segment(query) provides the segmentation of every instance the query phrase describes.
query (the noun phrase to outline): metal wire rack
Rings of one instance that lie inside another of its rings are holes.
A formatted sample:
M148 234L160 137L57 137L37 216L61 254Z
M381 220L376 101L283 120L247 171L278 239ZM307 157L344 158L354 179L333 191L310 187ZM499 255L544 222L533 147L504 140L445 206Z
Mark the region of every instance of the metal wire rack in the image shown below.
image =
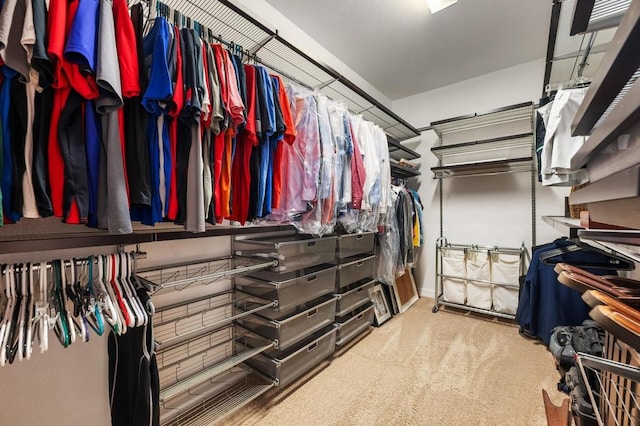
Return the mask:
M138 278L147 283L149 287L154 289L154 294L175 290L180 291L194 285L208 285L221 280L228 279L265 269L277 266L277 260L245 258L226 256L193 263L180 263L147 270L138 271Z
M591 385L586 387L594 414L599 425L610 425L623 426L640 424L640 407L639 400L640 368L627 364L582 353L577 353L576 359L583 381Z
M161 347L165 347L173 345L200 334L213 331L229 325L235 320L269 308L277 306L278 301L268 301L252 296L241 295L240 297L234 297L234 292L230 290L183 304L170 306L157 311L154 317L155 336L157 344ZM241 311L236 310L235 306L250 300L262 302L251 310Z

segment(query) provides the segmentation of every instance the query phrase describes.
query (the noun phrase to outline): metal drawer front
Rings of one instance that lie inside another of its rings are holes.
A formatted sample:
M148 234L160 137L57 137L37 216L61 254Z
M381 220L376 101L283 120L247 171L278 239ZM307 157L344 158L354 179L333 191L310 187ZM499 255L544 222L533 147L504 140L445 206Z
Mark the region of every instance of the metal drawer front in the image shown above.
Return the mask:
M283 387L289 384L326 358L335 351L336 337L336 328L331 328L330 330L319 333L311 340L306 342L302 345L298 345L286 351L271 350L257 356L247 361L248 364L264 374L278 380L278 386Z
M245 256L277 259L279 263L274 270L278 272L293 271L325 263L333 263L335 259L335 253L336 237L327 237L315 239L306 239L299 236L294 237L288 236L286 237L271 237L248 239L237 239L235 242L235 253L239 256Z
M247 277L239 277L235 279L236 288L253 295L269 300L278 300L278 305L274 310L284 312L322 296L333 292L335 287L335 281L336 267L323 268L325 269L313 268L298 272L285 274L265 273L261 275L264 279L257 276Z
M370 232L368 233L341 235L337 237L337 257L341 259L350 257L361 254L372 253L374 249L375 232Z
M339 345L343 345L370 327L373 321L374 315L374 306L369 306L363 310L359 310L359 313L355 313L342 319L338 318L336 319L336 323L338 330L336 344Z
M370 256L364 257L338 265L337 293L341 289L349 285L365 279L373 277L374 273L375 256Z
M272 316L278 312L266 311L263 315L257 314L237 321L248 329L271 340L278 340L278 349L284 350L308 336L334 322L335 316L337 298L333 297L328 300L322 301L311 306L305 306L289 315L283 318L269 318Z
M336 316L342 316L365 304L366 303L371 301L369 290L374 287L375 281L371 280L372 281L365 281L363 284L341 294L335 294L338 298L336 310Z

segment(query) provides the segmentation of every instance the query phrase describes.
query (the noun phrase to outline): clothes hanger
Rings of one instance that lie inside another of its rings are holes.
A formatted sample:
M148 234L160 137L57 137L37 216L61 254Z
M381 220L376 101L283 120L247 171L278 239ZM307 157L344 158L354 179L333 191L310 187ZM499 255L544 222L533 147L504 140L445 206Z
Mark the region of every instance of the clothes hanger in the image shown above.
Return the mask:
M132 266L132 272L131 277L135 283L135 287L146 293L153 291L153 288L145 282L138 279L137 272L137 263L135 253L129 253L130 257ZM147 324L151 322L151 318L155 313L155 307L153 303L151 298L147 295L145 299L147 301L143 305L147 319Z
M17 353L18 347L19 332L18 328L21 298L17 291L16 283L17 279L16 272L16 266L14 264L10 278L10 282L12 294L12 298L14 299L14 303L12 312L12 316L10 319L11 323L9 329L9 336L6 342L6 356L7 360L11 365L14 361Z
M5 366L7 359L8 336L10 335L11 321L14 301L11 283L13 272L13 265L7 265L4 269L4 273L5 293L7 300L5 311L3 318L0 334L2 335L2 339L0 341L0 366Z
M69 344L76 342L77 335L76 334L76 327L74 326L73 315L73 309L70 304L71 302L68 297L65 297L64 290L69 284L69 282L67 279L67 268L64 260L62 260L60 269L62 280L62 307L64 310L64 315L67 319L67 326L69 330Z
M82 301L82 291L80 287L77 263L75 258L71 260L70 270L71 276L71 280L67 282L65 288L67 297L73 304L72 320L76 331L84 342L88 342L90 338L88 330L89 329L84 312Z
M26 320L28 292L27 281L27 270L28 266L26 264L22 264L20 274L20 303L18 329L18 345L16 349L19 363L26 357L24 356L26 333Z
M94 266L95 260L93 256L90 256L87 261L87 266L86 276L87 282L83 292L83 303L86 317L89 325L97 335L101 336L104 332L104 321L102 313L102 304L99 303L95 295L94 282Z
M48 333L50 326L50 321L51 319L49 315L50 309L48 298L47 262L41 262L39 266L39 273L38 280L39 284L37 293L38 299L36 302L36 309L37 327L40 346L40 352L43 353L48 350Z
M34 287L34 264L30 263L28 265L28 283L29 287L28 294L28 304L26 330L26 338L24 351L24 355L27 360L30 360L33 349L33 341L34 337L33 328L35 321L35 312L36 295Z
M636 269L634 263L626 258L600 249L580 241L572 241L571 245L564 246L553 249L540 254L539 260L545 264L552 265L562 262L571 264L575 266L598 269L609 270L624 270L628 271ZM554 259L558 256L578 251L587 251L602 254L609 259L605 262L598 262L576 261L569 262L565 259Z
M52 263L52 276L53 280L52 295L52 299L53 303L52 308L53 315L52 316L55 320L54 332L65 349L71 343L71 339L67 317L64 305L64 297L62 289L62 266L60 260L54 260Z
M145 321L144 318L144 313L140 306L140 302L137 299L137 294L133 289L130 281L128 277L129 271L128 263L124 253L118 253L119 273L119 281L124 291L124 294L128 301L134 317L134 322L133 327L138 327L143 325Z
M112 328L115 334L119 335L126 332L126 326L123 322L120 311L115 303L116 299L111 286L109 285L105 285L105 279L108 279L108 270L107 266L108 258L105 256L98 256L97 261L98 279L94 282L96 291L96 297L98 301L103 307L103 312L108 323Z
M128 322L125 317L124 305L121 303L121 299L116 294L116 290L115 286L112 282L113 269L111 256L104 256L104 266L105 285L108 291L108 293L114 307L114 311L118 317L118 326L119 334L123 334L127 332Z
M135 327L135 318L127 300L123 288L121 287L118 275L119 271L119 265L117 256L114 253L109 256L111 269L110 281L113 288L126 323L127 327Z
M132 266L135 262L133 255L128 253L123 253L123 258L126 263L126 279L128 283L135 302L137 306L138 310L142 316L142 321L138 326L145 326L148 324L149 320L147 312L139 296L138 292L139 284L135 279L133 275L133 268Z

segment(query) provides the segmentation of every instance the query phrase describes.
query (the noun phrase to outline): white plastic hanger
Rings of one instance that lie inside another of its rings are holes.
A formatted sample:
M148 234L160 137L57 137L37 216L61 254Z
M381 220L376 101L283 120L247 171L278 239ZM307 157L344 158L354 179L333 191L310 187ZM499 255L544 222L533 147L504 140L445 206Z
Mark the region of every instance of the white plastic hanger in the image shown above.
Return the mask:
M18 361L21 362L24 357L24 353L26 333L25 323L27 307L27 265L21 265L20 280L20 300L18 330L18 344L17 351Z
M117 298L112 283L111 285L112 267L111 256L105 256L103 260L105 268L104 269L105 287L108 295L107 299L115 314L117 318L117 330L114 328L117 334L122 334L126 333L127 329L127 324L126 322Z
M40 352L43 353L48 350L48 335L49 329L56 323L50 323L48 292L47 267L47 262L41 262L39 266L39 282L36 305L37 327L40 345Z
M119 257L114 254L110 255L111 266L110 270L111 272L110 281L116 293L117 299L122 311L123 316L126 322L127 327L135 327L135 317L126 297L124 290L121 285L119 278L120 268L119 261Z
M12 324L12 319L15 306L15 302L14 292L15 284L14 269L13 265L9 265L6 270L5 283L5 288L8 300L7 307L4 319L2 344L0 350L0 366L5 366L7 361L7 347L11 344Z
M143 308L142 307L136 291L131 282L130 277L131 272L130 269L129 258L127 254L121 253L119 256L121 275L120 273L121 282L135 315L136 319L135 327L143 326L146 322L146 316Z
M29 287L28 296L27 313L26 334L26 338L24 351L24 355L27 360L30 360L33 349L33 326L36 319L35 316L35 311L36 295L34 291L34 276L33 272L34 266L31 262L28 265L28 276L27 276Z

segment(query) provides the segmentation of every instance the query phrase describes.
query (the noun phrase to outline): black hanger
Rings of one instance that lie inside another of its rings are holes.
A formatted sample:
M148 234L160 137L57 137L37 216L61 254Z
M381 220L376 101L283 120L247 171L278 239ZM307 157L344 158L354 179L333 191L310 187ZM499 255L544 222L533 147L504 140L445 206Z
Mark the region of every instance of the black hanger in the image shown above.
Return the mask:
M572 244L549 250L540 254L539 258L543 263L552 265L562 262L570 263L573 266L607 270L624 270L629 271L635 269L635 264L625 257L608 252L595 247L580 241L572 241ZM562 259L553 259L564 254L580 251L585 251L599 253L608 259L604 262L574 261L568 262Z

